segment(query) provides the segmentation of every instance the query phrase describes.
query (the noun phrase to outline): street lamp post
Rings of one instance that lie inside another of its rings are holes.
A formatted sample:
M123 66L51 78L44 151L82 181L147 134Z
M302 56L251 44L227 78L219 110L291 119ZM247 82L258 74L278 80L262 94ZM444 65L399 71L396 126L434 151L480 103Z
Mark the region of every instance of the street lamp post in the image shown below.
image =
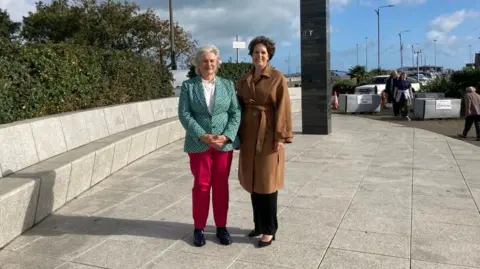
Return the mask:
M412 67L415 67L414 55L415 54L414 47L414 46L419 44L420 43L416 43L411 45L412 55Z
M472 45L469 45L469 63L472 63L472 50L471 52Z
M417 65L417 79L419 82L419 73L420 69L419 64L419 57L422 52L422 51L420 48L417 52L416 50L416 55L417 55L416 59Z
M411 47L412 51L412 67L416 66L415 65L414 60L414 46L412 43Z
M402 31L398 33L400 40L400 58L401 62L400 60L401 69L403 72L403 48L402 37L402 33L405 33L411 31L409 30L405 30L403 31Z
M177 66L176 61L174 43L174 31L173 12L173 5L172 0L169 0L169 5L170 25L170 41L171 61L171 69L173 70L177 70Z
M365 66L365 70L368 71L368 37L365 37L365 50L366 56L365 54L366 59Z
M357 54L357 67L359 64L359 45L357 42L356 46L357 52L356 50Z
M393 7L396 5L385 5L387 6L382 6L378 7L375 11L377 15L377 44L378 42L377 51L377 62L378 60L377 66L379 74L380 74L380 9L382 8L386 8Z
M435 38L434 43L434 68L436 72L437 66L437 55L436 44L437 40Z

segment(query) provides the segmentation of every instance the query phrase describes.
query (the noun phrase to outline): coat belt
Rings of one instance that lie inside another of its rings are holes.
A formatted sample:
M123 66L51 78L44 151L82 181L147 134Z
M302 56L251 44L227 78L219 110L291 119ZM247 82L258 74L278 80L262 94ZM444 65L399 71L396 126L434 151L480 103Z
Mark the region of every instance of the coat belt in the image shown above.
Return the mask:
M257 155L261 153L262 153L264 141L265 139L267 128L267 118L266 111L268 111L269 107L270 106L261 105L249 104L245 104L245 108L253 109L258 111L260 114L260 124L258 130L256 145L256 153Z

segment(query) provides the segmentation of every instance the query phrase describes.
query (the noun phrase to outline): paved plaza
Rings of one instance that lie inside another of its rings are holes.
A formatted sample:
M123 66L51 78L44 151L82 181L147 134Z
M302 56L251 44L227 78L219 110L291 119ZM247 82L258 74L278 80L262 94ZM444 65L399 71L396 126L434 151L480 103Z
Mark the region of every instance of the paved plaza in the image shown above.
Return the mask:
M235 241L231 246L217 244L214 234L215 229L212 213L210 218L206 246L199 248L192 246L191 190L192 182L186 154L182 150L184 141L179 141L162 148L117 172L59 210L12 242L0 251L0 269L92 269L96 268L127 269L195 268L204 269L268 269L272 268L329 269L407 269L447 269L480 268L480 148L442 135L391 123L350 116L333 115L333 133L328 136L300 135L300 115L295 116L295 125L297 133L293 144L287 146L286 187L279 193L279 230L273 245L260 249L254 247L257 240L245 237L253 226L250 196L237 184L236 159L230 180L230 192L229 229Z

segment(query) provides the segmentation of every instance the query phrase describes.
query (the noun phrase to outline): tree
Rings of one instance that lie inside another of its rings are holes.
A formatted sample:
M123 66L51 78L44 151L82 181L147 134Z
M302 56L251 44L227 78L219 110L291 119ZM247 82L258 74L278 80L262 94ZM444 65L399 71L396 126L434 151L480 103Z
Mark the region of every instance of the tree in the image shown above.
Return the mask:
M348 74L349 75L351 79L356 79L358 84L365 81L369 79L370 77L369 73L366 70L364 66L357 65L350 68Z
M10 17L7 11L5 10L0 9L0 38L5 38L10 39L15 38L17 34L20 29L21 24L17 22L13 22L10 18Z
M137 4L126 2L122 3L112 0L107 0L97 4L97 0L53 0L51 4L37 3L37 11L24 18L24 26L22 32L23 37L30 42L41 43L49 41L56 43L61 42L72 42L84 45L98 46L104 49L123 50L153 57L163 64L168 66L170 54L170 26L169 21L160 19L153 10L149 9L142 12ZM174 28L175 40L174 46L177 61L181 63L190 60L197 43L184 29L177 24Z
M80 8L76 6L70 6L68 0L55 0L50 4L45 4L41 1L36 3L36 13L29 12L28 16L23 18L23 25L21 35L26 41L36 43L44 43L49 41L56 43L68 41L72 40L77 33L82 30L81 24L82 18L80 17L85 16Z
M156 24L156 29L152 32L150 36L153 46L152 53L164 64L170 66L171 53L170 38L170 25L169 21L157 19ZM195 48L198 46L198 42L192 39L190 34L177 24L174 27L174 42L175 58L180 65L189 66L193 57Z
M376 68L374 70L373 68L370 72L370 74L375 75L387 75L391 72L389 70L383 69L379 68L381 69Z

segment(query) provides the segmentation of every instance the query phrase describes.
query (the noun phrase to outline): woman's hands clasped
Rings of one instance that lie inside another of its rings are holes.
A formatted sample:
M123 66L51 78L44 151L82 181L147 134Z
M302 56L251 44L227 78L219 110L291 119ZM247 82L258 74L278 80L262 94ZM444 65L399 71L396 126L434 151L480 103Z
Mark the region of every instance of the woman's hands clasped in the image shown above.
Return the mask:
M274 142L274 151L279 152L279 151L284 149L285 145L283 142Z
M207 144L212 147L213 147L218 150L219 149L228 141L228 138L226 136L222 135L215 135L209 134L205 134L200 137L200 138L203 143Z

